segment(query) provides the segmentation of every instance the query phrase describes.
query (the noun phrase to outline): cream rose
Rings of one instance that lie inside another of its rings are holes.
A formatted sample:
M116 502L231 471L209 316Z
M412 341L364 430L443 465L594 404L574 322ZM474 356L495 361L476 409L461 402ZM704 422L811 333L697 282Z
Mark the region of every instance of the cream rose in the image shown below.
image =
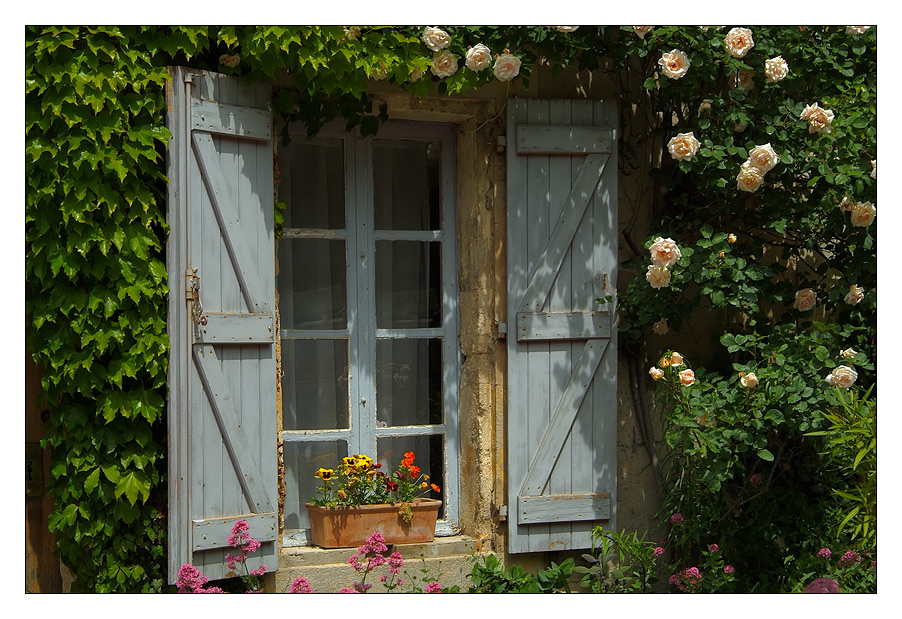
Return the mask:
M756 387L759 383L758 379L754 373L747 373L749 374L742 375L740 379L742 385L747 388L752 388Z
M554 26L555 29L561 32L570 33L575 31L580 27L578 26Z
M709 99L704 99L699 106L697 113L700 115L711 110L712 106L712 101Z
M876 158L875 160L871 160L872 170L870 174L870 177L875 180L876 180L877 172L877 163Z
M669 267L676 263L681 257L681 253L679 248L673 240L669 238L665 239L659 236L655 240L649 248L652 262L657 266L665 267Z
M858 376L855 370L847 366L842 365L833 369L825 379L827 383L836 387L848 389L854 383Z
M456 58L449 50L444 50L434 54L432 62L431 72L441 78L447 77L453 75L458 70L458 63Z
M840 210L843 212L851 212L851 211L855 204L854 200L847 196L845 196L842 200L840 204Z
M869 26L846 26L846 31L845 29L846 34L855 35L863 34L865 32L871 27Z
M754 166L758 168L764 173L769 172L779 161L779 157L768 142L767 144L757 146L750 151L748 161Z
M847 348L847 349L841 351L841 356L844 358L849 358L854 357L857 353L858 352L851 348Z
M860 227L867 227L872 223L876 215L876 209L871 202L858 202L852 206L850 213L850 222L853 226Z
M433 27L426 27L422 33L421 38L425 45L433 52L437 52L447 47L450 43L450 37L446 31Z
M653 332L659 335L664 335L669 332L669 328L666 319L662 319L655 323L652 328Z
M851 305L855 305L859 303L863 299L864 295L864 289L861 287L855 284L851 285L847 294L844 299L847 304Z
M810 311L815 306L816 300L816 294L814 290L810 288L802 289L796 292L793 307L800 311Z
M680 133L670 139L667 146L670 153L676 160L690 160L698 151L700 147L700 143L694 136L692 131L687 133Z
M370 78L374 80L382 80L386 78L388 73L388 69L380 59L369 75Z
M737 236L733 233L729 233L728 238L727 237L728 243L733 244L737 241Z
M738 58L743 58L754 45L752 33L748 28L733 28L727 34L724 39L724 44L727 51L731 56Z
M682 385L687 386L691 386L695 381L695 376L693 370L689 369L686 369L678 373L679 380Z
M764 173L757 167L748 160L742 164L739 174L737 176L737 188L742 191L751 192L755 192L763 182L764 178Z
M664 376L664 371L654 366L649 370L649 374L653 380L657 381Z
M490 66L492 60L491 53L488 47L481 43L467 49L466 55L465 66L472 71L480 71Z
M683 364L683 359L680 353L676 352L672 352L670 359L670 367L677 367Z
M411 82L415 82L422 78L425 74L423 70L417 67L412 71L410 79Z
M505 53L497 56L493 68L495 76L499 81L510 81L519 74L521 63L519 58L509 53Z
M770 83L778 82L787 77L789 71L787 62L780 56L778 56L765 61L765 71L766 81Z
M730 77L729 86L734 89L742 89L748 91L752 90L755 86L753 76L754 78L754 73L746 69L739 69Z
M663 287L669 286L671 279L671 272L665 267L654 265L649 265L646 277L652 288L659 289Z
M830 110L820 108L817 102L813 104L806 106L801 114L801 118L809 122L809 133L830 133L832 120L834 119L834 113Z
M240 54L222 54L219 59L220 64L227 67L232 68L236 67L240 61Z
M654 28L653 26L631 26L634 32L640 39L644 39L644 36Z
M685 52L674 48L671 52L664 53L658 62L664 75L669 78L674 79L678 79L684 76L688 71L690 64L688 57Z

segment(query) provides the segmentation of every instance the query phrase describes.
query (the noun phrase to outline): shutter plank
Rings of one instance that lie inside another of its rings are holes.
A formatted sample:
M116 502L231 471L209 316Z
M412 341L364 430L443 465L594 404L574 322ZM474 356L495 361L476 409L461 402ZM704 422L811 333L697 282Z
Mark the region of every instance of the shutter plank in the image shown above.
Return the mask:
M269 141L272 136L272 124L270 111L250 107L235 105L195 98L192 98L192 128L201 131L248 139Z
M575 494L561 495L519 496L518 506L520 522L529 524L559 522L604 520L610 518L611 513L610 498L610 493L593 493L591 494Z

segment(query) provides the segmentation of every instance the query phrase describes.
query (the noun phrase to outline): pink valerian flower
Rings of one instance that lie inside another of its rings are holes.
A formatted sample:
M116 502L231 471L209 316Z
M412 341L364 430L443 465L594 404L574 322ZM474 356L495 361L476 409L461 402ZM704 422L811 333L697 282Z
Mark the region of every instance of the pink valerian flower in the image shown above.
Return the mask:
M441 585L437 581L432 581L428 583L424 589L424 592L429 593L441 593L442 589Z
M714 543L708 545L708 551L713 553L719 551L719 547L718 544Z
M680 591L687 592L695 592L699 590L702 582L702 576L700 570L696 567L690 567L682 570L672 575L669 582L677 587Z
M341 593L357 593L360 592L353 588L343 588L338 592Z
M183 593L188 592L194 592L201 588L209 579L201 573L199 569L189 563L185 563L179 570L176 584L179 592Z
M825 547L820 549L817 553L818 557L830 560L832 554L830 549Z
M224 590L219 587L212 586L206 589L200 588L194 590L194 593L224 593Z
M763 482L763 476L759 473L753 473L749 478L749 482L752 486L756 488L760 487Z
M670 518L671 525L672 524L680 524L685 522L686 521L684 517L683 517L681 513L674 513Z
M855 552L850 550L843 554L839 560L838 565L845 567L854 565L860 562L861 558L859 554Z
M302 577L298 577L291 583L290 588L290 593L313 593L314 591L310 583L306 578Z
M836 580L829 578L817 578L804 588L805 593L840 593L841 591Z
M733 574L735 570L733 566L731 565L725 565L723 569L723 572L727 574Z
M261 577L265 574L267 570L267 566L265 564L261 564L259 568L255 569L253 569L249 572L254 576Z
M663 547L659 546L654 549L653 553L653 557L655 558L659 557L664 554L665 551Z

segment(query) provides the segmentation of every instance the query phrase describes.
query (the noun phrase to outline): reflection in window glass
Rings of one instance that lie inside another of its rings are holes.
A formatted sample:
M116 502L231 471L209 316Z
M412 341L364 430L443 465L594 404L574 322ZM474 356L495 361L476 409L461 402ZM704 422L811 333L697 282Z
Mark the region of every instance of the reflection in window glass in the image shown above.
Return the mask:
M285 488L286 492L284 513L286 529L301 529L310 527L305 504L318 495L317 487L323 482L313 474L320 468L329 468L336 469L341 460L349 454L346 441L337 441L301 442L285 442L283 452L285 467Z
M347 327L347 268L345 242L341 240L303 239L283 239L279 245L279 271L278 282L280 311L283 329L343 329Z
M443 407L442 392L442 342L440 338L409 339L378 339L376 350L377 427L437 424L441 424Z
M316 144L294 141L284 147L280 147L280 172L279 184L280 198L288 204L283 224L285 228L345 229L345 190L343 141L336 139L319 139Z
M434 142L390 140L376 140L374 144L373 168L375 225L377 230L438 230L442 228L441 221L440 179L441 142Z
M376 320L377 328L391 329L412 328L437 328L442 326L441 253L441 242L395 241L377 241L376 246Z
M290 430L340 429L349 427L348 384L348 363L347 340L286 340L282 340L283 429Z

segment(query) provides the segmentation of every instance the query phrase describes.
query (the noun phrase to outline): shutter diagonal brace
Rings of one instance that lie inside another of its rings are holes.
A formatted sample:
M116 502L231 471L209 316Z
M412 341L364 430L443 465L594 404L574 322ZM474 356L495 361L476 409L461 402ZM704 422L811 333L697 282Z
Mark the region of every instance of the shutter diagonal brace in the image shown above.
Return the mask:
M252 313L260 313L268 310L265 304L262 308L255 299L265 298L256 284L256 274L246 274L240 265L255 264L254 255L241 234L230 235L231 227L240 225L239 212L229 195L225 178L221 168L217 162L217 155L212 136L206 132L195 130L192 133L192 145L201 174L226 248L248 310Z
M559 219L547 242L543 252L534 269L527 289L520 305L519 312L540 311L545 304L556 276L585 212L586 208L599 185L604 168L609 159L608 154L593 154L587 156L570 191Z
M252 512L259 513L274 511L266 491L258 481L263 479L249 443L242 428L239 416L230 394L228 382L219 367L219 363L213 345L197 345L193 346L193 356L217 424L244 495Z

